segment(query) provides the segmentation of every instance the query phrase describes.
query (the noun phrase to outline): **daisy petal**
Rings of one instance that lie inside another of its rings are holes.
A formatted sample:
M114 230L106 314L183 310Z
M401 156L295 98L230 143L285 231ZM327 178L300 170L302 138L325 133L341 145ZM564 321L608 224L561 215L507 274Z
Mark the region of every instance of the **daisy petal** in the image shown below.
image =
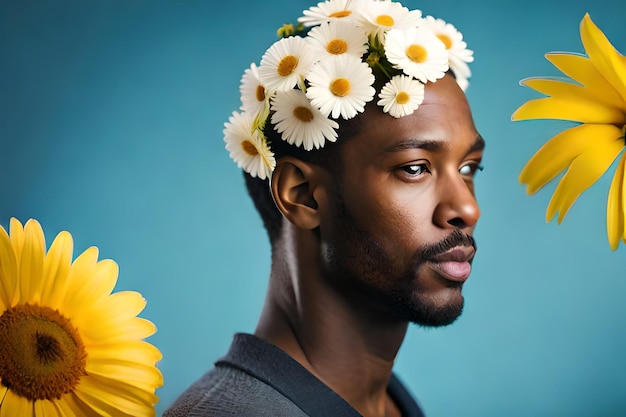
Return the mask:
M623 153L617 166L617 168L612 180L608 196L607 207L607 233L610 246L612 250L616 250L621 239L623 238L625 229L625 216L624 185L624 175L626 160L626 153Z
M561 179L547 208L546 215L546 220L549 221L553 218L557 211L559 212L558 223L562 221L571 206L579 196L583 192L600 178L623 149L623 139L619 136L599 136L595 138L595 146L590 147L583 153L571 162L568 170Z

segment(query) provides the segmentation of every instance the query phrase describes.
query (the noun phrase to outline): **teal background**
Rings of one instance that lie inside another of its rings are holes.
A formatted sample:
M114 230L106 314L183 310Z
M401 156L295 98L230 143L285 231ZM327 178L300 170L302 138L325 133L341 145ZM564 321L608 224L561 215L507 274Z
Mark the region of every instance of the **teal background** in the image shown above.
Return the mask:
M194 1L15 1L0 1L0 223L6 228L12 215L24 222L32 216L42 222L49 244L58 231L69 230L75 238L75 256L93 244L99 247L101 257L117 260L121 272L116 290L139 290L149 302L142 315L156 323L159 332L148 340L162 350L165 384L159 391L158 414L223 354L234 332L253 330L262 305L269 268L269 246L262 226L245 191L241 174L223 148L222 124L239 104L238 89L241 72L275 40L275 28L296 19L311 3L302 1L224 2ZM516 178L524 163L545 141L568 124L555 121L510 122L510 115L522 102L539 95L517 84L522 77L559 74L542 56L554 50L583 52L577 27L586 11L620 51L626 51L626 2L606 0L447 1L423 0L403 3L456 24L475 53L468 95L479 130L488 142L484 160L485 170L477 175L477 192L483 214L476 233L479 249L472 277L466 286L466 309L461 319L451 327L431 331L411 326L395 367L430 416L626 416L626 284L624 247L613 253L606 242L605 214L610 175L605 176L576 202L562 225L544 222L544 213L555 183L528 197Z

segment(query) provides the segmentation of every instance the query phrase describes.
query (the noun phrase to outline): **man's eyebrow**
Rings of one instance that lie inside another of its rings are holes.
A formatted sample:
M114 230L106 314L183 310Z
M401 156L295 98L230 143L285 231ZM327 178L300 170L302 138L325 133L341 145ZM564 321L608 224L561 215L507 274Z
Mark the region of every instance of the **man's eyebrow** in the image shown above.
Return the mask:
M469 154L478 151L482 151L485 147L485 143L486 145L484 138L479 134L478 134L475 140L475 141L468 151L467 154Z
M426 139L410 138L401 141L384 149L384 153L389 153L411 149L421 149L433 152L439 151L448 145L446 142ZM483 150L485 146L485 142L482 136L478 134L474 142L467 152L467 154L474 152Z
M411 149L423 149L429 151L436 151L440 150L444 147L444 143L442 141L438 141L426 139L411 138L403 140L388 147L384 148L384 153L389 153L401 151Z

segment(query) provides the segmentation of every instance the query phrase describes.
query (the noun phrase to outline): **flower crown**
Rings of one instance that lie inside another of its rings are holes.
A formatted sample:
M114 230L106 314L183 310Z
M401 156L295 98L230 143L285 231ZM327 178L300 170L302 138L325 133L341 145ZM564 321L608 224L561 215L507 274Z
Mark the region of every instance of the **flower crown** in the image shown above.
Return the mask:
M263 131L268 119L285 142L309 150L322 148L327 141L335 142L337 138L338 118L350 119L361 113L376 94L374 86L376 73L386 81L378 95L377 103L385 112L397 118L412 114L424 100L424 84L442 78L448 70L452 71L460 87L465 91L471 73L467 63L473 62L473 52L467 48L461 33L448 22L428 16L423 18L421 10L410 10L397 2L385 0L328 0L304 11L296 26L284 25L277 32L280 38L264 54L258 67L254 62L243 74L240 86L242 112L234 111L224 126L224 139L231 158L252 177L269 178L276 163L270 144Z

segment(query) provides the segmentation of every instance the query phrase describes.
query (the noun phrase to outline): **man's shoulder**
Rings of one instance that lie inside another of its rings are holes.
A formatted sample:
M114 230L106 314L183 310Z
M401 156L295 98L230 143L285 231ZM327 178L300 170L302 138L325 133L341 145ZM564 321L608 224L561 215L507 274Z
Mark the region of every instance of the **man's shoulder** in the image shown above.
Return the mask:
M271 386L241 370L230 366L218 365L193 384L175 401L165 413L163 417L188 417L257 416L306 416L299 407Z

